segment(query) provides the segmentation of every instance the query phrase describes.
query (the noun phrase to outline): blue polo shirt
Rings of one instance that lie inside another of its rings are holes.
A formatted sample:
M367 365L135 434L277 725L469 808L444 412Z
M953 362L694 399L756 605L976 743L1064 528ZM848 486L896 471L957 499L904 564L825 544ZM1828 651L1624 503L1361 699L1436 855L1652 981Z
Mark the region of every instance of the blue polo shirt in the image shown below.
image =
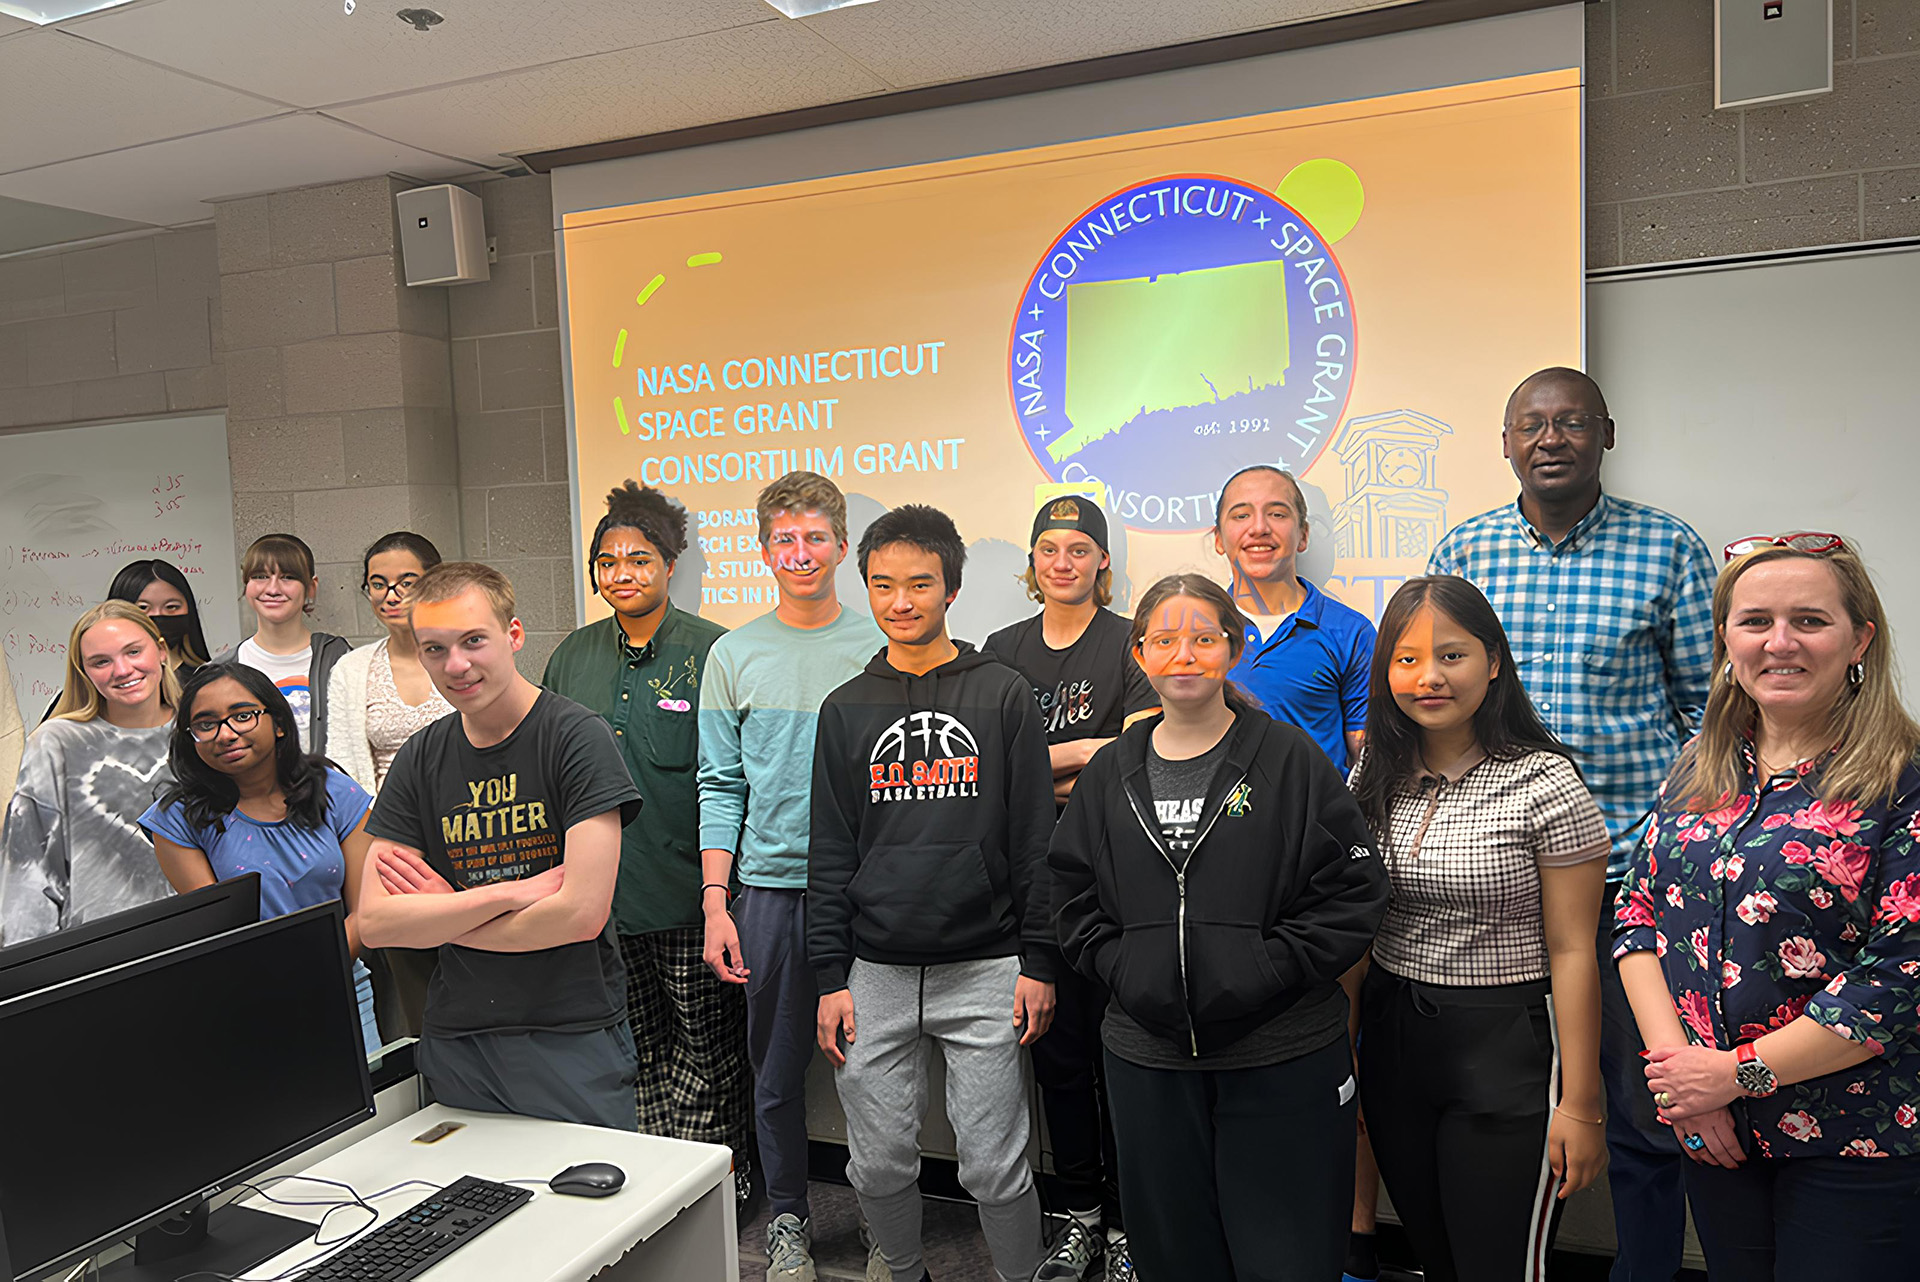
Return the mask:
M1245 650L1228 676L1249 690L1271 716L1299 727L1320 745L1343 775L1350 766L1344 733L1364 730L1367 718L1369 671L1377 631L1365 616L1301 578L1305 597L1298 609L1263 642L1256 626L1248 625Z

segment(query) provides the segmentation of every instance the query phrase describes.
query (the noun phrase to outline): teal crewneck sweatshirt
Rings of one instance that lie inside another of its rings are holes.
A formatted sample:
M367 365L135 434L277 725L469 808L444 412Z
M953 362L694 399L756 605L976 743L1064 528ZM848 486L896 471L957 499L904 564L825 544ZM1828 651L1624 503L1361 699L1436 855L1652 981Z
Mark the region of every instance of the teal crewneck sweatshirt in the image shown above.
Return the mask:
M731 851L740 880L749 887L806 889L814 751L819 710L827 695L858 674L887 641L869 615L843 603L839 617L825 627L807 630L790 626L769 612L718 639L709 654L700 689L698 782L701 848Z

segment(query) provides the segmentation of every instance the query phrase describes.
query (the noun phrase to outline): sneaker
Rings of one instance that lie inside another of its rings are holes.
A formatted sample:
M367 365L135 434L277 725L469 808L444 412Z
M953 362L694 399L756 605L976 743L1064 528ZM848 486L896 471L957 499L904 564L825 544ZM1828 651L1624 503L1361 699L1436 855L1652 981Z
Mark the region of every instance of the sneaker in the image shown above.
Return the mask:
M862 1215L858 1221L858 1239L867 1252L867 1259L864 1282L893 1282L893 1274L872 1234L869 1226Z
M1105 1282L1135 1282L1135 1270L1130 1258L1126 1236L1122 1234L1109 1239L1106 1248Z
M1077 1220L1069 1219L1056 1241L1052 1250L1032 1276L1032 1282L1098 1282L1104 1275L1098 1270L1103 1254L1103 1244L1099 1235L1090 1231Z
M810 1253L810 1220L804 1221L790 1212L775 1216L767 1231L767 1252L769 1259L766 1277L769 1282L816 1282L815 1266Z

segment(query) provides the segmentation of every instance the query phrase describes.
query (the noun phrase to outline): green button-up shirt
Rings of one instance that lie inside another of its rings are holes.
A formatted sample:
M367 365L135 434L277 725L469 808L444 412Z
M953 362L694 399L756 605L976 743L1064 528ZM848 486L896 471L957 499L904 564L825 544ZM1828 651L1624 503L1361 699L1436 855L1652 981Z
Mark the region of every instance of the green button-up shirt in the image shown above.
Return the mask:
M543 680L545 687L600 714L611 726L645 804L640 817L623 831L621 863L613 907L617 931L626 936L701 924L697 791L699 681L704 679L708 651L725 628L669 605L656 633L644 647L632 647L613 616L583 627L564 639L549 660Z

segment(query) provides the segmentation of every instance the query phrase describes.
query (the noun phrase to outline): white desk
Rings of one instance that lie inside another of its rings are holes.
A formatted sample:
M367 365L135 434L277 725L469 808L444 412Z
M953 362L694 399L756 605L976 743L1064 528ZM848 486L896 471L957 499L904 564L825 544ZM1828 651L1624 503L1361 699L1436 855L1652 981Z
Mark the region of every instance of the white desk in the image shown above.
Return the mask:
M538 1184L532 1200L424 1273L420 1282L583 1282L610 1269L605 1278L655 1282L737 1282L739 1275L731 1153L724 1147L520 1117L463 1111L436 1104L407 1116L300 1172L349 1184L363 1196L411 1178L442 1185L469 1174L497 1181L546 1179L570 1165L592 1161L612 1162L628 1176L620 1192L600 1199L558 1195ZM250 1278L270 1278L319 1253L311 1239L247 1272ZM375 1202L383 1222L428 1196L429 1188L410 1188ZM271 1190L279 1197L322 1199L338 1192L289 1179ZM317 1222L327 1208L279 1206L249 1197L243 1205ZM442 1120L463 1121L467 1126L430 1146L411 1141ZM329 1237L348 1230L367 1218L364 1212L344 1207L328 1223Z

